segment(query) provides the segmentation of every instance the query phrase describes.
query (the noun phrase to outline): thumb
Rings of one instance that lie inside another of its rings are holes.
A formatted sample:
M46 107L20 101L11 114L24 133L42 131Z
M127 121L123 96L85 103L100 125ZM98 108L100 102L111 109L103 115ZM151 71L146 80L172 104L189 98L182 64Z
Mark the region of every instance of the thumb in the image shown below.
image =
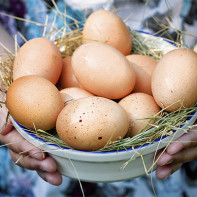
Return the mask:
M12 130L13 126L11 121L10 118L9 118L7 122L7 124L6 122L2 129L1 133L2 135L6 135Z

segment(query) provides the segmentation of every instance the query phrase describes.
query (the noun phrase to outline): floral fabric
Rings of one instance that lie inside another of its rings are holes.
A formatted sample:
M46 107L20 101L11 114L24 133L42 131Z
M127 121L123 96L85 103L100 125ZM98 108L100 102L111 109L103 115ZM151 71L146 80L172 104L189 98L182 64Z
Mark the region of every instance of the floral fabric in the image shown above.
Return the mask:
M109 183L92 183L82 182L85 195L91 197L139 197L143 196L150 197L154 197L156 192L157 197L195 197L197 192L197 160L189 163L184 164L182 168L165 180L158 180L156 177L154 171L151 175L141 177L128 181ZM75 197L82 196L81 190L78 181L67 177L63 177L63 183L59 186L53 186L41 179L35 171L24 169L14 164L10 157L8 149L5 147L0 147L0 196L4 197L8 196L17 197ZM17 32L21 32L25 37L28 40L32 38L42 36L43 30L43 26L38 26L33 23L29 23L18 20L5 14L20 17L43 24L45 23L47 15L49 27L53 22L55 10L50 1L34 0L0 0L0 11L4 14L0 14L0 21L8 31L12 35L18 34L18 43L21 45L24 41ZM193 9L196 8L196 1L187 0L181 1L175 1L183 4L184 9L181 10L180 17L182 21L182 27L187 26L189 22L194 24L196 19ZM66 5L64 0L55 1L60 11L64 12L66 8L67 14L78 20L83 26L84 20L82 11L74 9L70 6ZM149 1L148 8L156 16L163 18L166 14L163 9L157 9L165 0L155 0L153 1ZM137 29L145 29L145 21L150 23L152 18L148 15ZM55 27L60 28L63 24L62 20L56 19ZM126 1L114 1L114 5L119 5L122 3L132 3L132 1ZM146 2L142 0L137 2L140 5ZM69 18L67 20L68 25L72 23ZM152 28L152 31L156 31L157 29ZM72 5L72 1L70 1L69 5Z

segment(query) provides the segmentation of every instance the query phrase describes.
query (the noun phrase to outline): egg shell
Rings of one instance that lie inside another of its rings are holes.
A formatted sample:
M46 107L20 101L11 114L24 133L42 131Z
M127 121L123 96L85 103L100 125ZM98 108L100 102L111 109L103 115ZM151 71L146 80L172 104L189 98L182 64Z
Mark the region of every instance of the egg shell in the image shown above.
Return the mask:
M131 137L135 136L139 131L144 129L145 130L149 128L152 123L153 125L155 121L153 120L150 121L150 117L151 118L156 115L159 116L160 108L157 104L152 96L144 93L133 93L124 98L119 101L119 105L124 108L126 112L127 111L130 123L132 126L129 135Z
M115 102L111 100L101 97L97 97L93 96L76 100L66 105L59 115L57 119L56 128L59 136L66 144L75 149L89 151L94 151L99 149L103 147L111 141L117 140L124 137L128 131L129 127L129 123L127 114L125 110L119 105Z
M103 42L110 45L114 47L120 51L125 55L129 55L131 53L132 45L132 41L130 33L128 29L125 24L119 16L110 11L104 10L100 10L93 12L87 19L84 25L83 32L83 43L87 43L89 42L96 41Z
M157 64L157 61L151 57L143 55L137 54L130 54L132 55L128 55L127 58L132 64L136 74L136 81L135 86L133 92L140 92L152 95L151 84L151 82L152 74Z
M19 50L15 58L13 68L13 80L15 80L20 77L28 75L35 75L43 77L47 79L53 83L54 84L56 84L60 76L62 68L62 60L61 53L56 45L51 41L45 38L34 38L25 43Z
M102 43L94 42L84 44L80 46L74 51L72 59L72 67L75 75L77 79L84 89L93 94L99 96L111 99L119 99L129 94L133 90L135 83L136 78L134 69L130 63L124 55L119 51L113 47L109 45Z
M73 71L71 63L71 58L73 57L69 56L65 58L64 57L63 62L62 69L59 81L59 85L61 89L72 87L79 87L79 85L78 81L75 76Z
M189 49L183 48L179 48L181 49L176 49L166 54L161 58L156 67L153 73L152 80L152 89L153 95L158 105L163 108L167 111L171 112L179 109L182 105L187 108L190 107L197 102L197 54L193 51Z
M64 105L66 105L71 102L78 99L87 97L91 96L95 96L94 95L81 88L77 87L69 87L71 88L66 88L61 90L60 92L62 99L64 103Z
M16 79L9 87L6 98L6 105L10 113L15 120L24 126L28 128L32 129L36 128L37 129L49 130L55 127L57 117L60 112L64 106L60 93L56 86L46 79L38 76L31 76L29 75Z

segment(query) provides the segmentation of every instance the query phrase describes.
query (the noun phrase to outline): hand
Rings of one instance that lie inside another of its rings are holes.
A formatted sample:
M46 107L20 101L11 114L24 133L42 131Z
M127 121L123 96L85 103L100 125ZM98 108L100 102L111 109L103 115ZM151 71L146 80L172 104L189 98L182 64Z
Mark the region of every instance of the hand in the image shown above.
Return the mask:
M56 163L53 158L50 157L40 149L34 146L23 138L14 128L13 130L5 135L1 135L0 137L0 141L4 144L9 144L8 146L12 160L18 165L24 168L26 168L30 170L36 170L39 176L46 181L54 185L60 185L62 182L62 178L61 174L57 171L57 168Z
M164 179L166 178L177 170L181 167L183 163L191 161L197 159L197 126L196 126L180 137L174 142L171 143L163 153L161 150L157 157L158 158L157 164L156 175L158 179Z
M57 167L56 163L53 158L50 157L40 149L35 147L29 142L24 139L12 126L12 124L10 120L8 120L8 123L5 128L4 125L5 121L6 123L7 109L4 104L0 111L0 129L3 128L0 135L0 142L1 142L9 148L10 154L13 161L18 165L24 168L26 168L32 170L36 170L39 176L46 181L54 185L60 185L62 182L62 178L61 174L57 171ZM0 99L3 100L1 94Z

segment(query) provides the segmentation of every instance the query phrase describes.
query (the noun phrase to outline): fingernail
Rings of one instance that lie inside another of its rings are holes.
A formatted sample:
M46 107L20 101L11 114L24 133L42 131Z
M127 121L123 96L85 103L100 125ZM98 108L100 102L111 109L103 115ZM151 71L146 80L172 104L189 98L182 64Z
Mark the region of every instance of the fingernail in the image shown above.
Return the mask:
M170 175L171 171L166 170L168 171L164 170L159 170L161 171L157 172L157 177L160 179L165 179Z
M158 161L157 163L160 167L161 166L167 165L173 163L173 157L168 155L164 155L166 156L162 156Z

